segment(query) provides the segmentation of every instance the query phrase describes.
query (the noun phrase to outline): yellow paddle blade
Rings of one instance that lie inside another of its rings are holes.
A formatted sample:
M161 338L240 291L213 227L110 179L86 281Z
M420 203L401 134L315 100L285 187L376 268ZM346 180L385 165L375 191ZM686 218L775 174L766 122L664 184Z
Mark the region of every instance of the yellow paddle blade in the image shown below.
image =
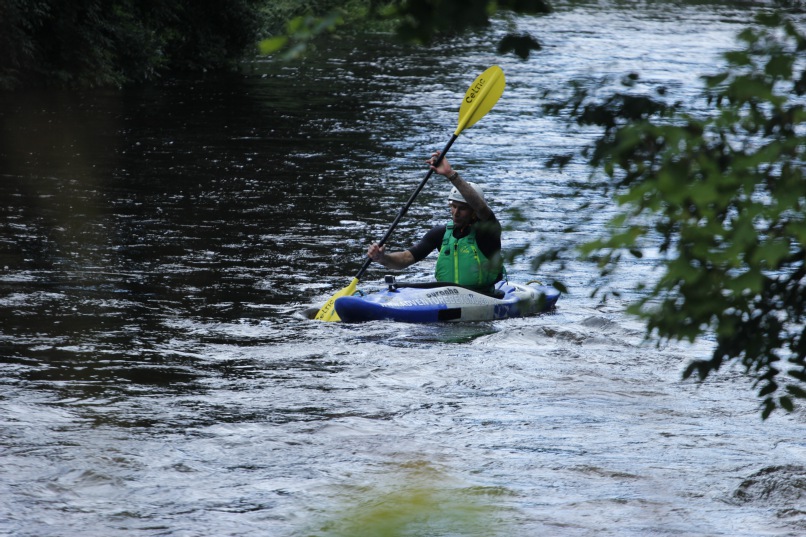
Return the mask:
M460 108L458 126L454 134L458 136L463 129L470 127L490 111L502 95L505 85L505 78L502 68L494 65L486 70L476 78L466 93Z
M359 279L354 277L350 284L333 295L323 306L316 315L314 319L330 322L337 322L341 321L335 309L335 302L337 298L344 296L350 296L354 294L356 290Z

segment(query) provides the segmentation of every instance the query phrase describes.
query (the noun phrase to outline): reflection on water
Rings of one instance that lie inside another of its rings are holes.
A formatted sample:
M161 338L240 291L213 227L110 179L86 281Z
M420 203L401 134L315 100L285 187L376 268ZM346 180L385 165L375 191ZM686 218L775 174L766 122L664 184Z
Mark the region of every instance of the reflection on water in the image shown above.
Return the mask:
M608 206L589 223L575 210L582 201L602 201L596 189L585 189L587 171L576 162L560 172L542 166L549 156L582 143L590 136L539 114L542 95L564 92L568 78L641 70L642 78L697 106L698 75L712 71L718 51L729 49L748 12L714 3L691 6L667 4L617 10L572 2L549 17L501 19L488 31L460 36L428 48L404 50L367 38L333 40L332 50L294 66L260 62L242 76L177 81L131 90L16 95L0 104L0 358L2 364L0 533L14 535L343 535L359 533L383 535L795 535L804 529L800 481L806 453L802 415L776 416L763 423L741 371L727 371L701 386L679 380L687 359L708 353L708 346L652 346L619 304L598 305L587 296L594 269L574 262L562 277L571 290L554 315L494 323L441 326L318 323L300 314L347 284L361 265L367 243L380 237L422 178L424 157L443 146L455 128L459 100L476 74L495 62L503 67L509 84L497 107L455 143L449 159L465 175L483 183L496 213L508 224L504 248L526 250L509 264L510 279L551 281L553 274L531 274L530 256L547 244L588 239L608 216ZM444 181L434 177L395 231L389 247L405 247L446 216ZM494 55L494 42L512 29L538 35L545 48L528 62ZM647 273L647 260L639 260L621 276L626 290ZM433 271L433 259L407 270L401 279L427 279ZM373 266L360 285L371 290L385 273Z

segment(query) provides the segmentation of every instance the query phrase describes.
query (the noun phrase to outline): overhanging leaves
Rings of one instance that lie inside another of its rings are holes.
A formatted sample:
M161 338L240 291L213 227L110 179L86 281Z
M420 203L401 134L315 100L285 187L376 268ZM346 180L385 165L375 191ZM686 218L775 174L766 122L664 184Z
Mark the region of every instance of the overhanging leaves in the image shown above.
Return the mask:
M615 273L625 251L639 257L645 245L656 247L665 255L654 258L661 275L651 286L641 281L644 297L628 309L645 320L649 333L664 339L694 340L708 334L717 341L711 359L695 361L683 372L686 378L695 373L703 380L727 362L739 362L756 384L764 418L777 408L793 410L795 400L806 398L806 329L801 328L806 315L806 183L802 174L806 160L806 115L801 97L806 91L806 76L793 67L806 63L806 37L789 21L778 15L764 17L739 34L745 48L725 53L726 70L702 78L709 109L697 115L669 102L662 90L654 96L636 92L638 76L630 75L621 80L625 90L597 100L590 96L598 93L582 88L564 102L546 107L549 113L567 113L580 125L600 127L601 133L590 148L582 151L595 173L603 173L621 210L603 236L580 247L581 254L599 265L602 277ZM798 367L781 368L781 361Z

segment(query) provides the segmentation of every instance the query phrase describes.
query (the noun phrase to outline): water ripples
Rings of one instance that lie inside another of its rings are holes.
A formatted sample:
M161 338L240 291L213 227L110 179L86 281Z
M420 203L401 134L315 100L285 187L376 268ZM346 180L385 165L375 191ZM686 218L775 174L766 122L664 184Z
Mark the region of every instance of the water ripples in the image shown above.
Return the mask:
M547 245L577 244L595 235L613 210L592 185L580 161L562 171L545 168L546 159L584 144L592 135L542 115L543 96L561 96L569 79L640 70L648 88L659 84L697 106L697 76L710 71L748 13L738 8L712 5L620 9L564 2L553 16L502 19L483 31L410 50L360 39L336 42L331 55L284 67L260 61L251 74L227 79L179 80L154 88L25 99L0 106L6 165L0 186L0 349L2 353L2 454L0 533L19 535L346 535L393 532L427 535L796 535L803 527L800 480L806 457L802 416L774 416L763 423L742 371L726 371L702 385L679 378L685 363L710 351L709 344L645 343L643 328L622 313L628 297L603 305L588 297L596 267L572 262L562 278L571 288L553 315L491 323L441 326L319 323L302 314L346 284L360 267L367 243L380 237L423 177L425 157L449 140L468 75L498 62L509 80L500 105L456 142L449 159L465 176L483 183L496 213L508 224L504 247L524 250L507 268L513 281L554 278L554 273L533 274L530 258ZM433 178L394 233L391 248L406 247L433 223L447 218L442 179ZM512 29L534 33L545 47L529 62L496 55L491 44ZM647 274L648 260L626 267L619 284L627 289ZM429 279L434 260L412 267L401 279ZM584 202L601 203L601 211L585 221L576 209ZM373 267L359 285L370 290L384 271Z

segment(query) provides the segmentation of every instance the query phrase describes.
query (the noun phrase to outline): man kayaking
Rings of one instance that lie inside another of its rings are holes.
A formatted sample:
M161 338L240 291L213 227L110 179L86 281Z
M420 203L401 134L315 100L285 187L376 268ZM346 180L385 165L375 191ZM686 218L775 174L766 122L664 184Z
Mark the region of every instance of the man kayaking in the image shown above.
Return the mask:
M482 189L476 183L464 181L445 158L437 166L433 166L440 154L436 151L427 162L434 172L447 178L453 186L448 196L452 220L447 224L437 225L430 229L417 244L406 250L387 253L384 247L374 243L369 247L367 255L374 261L388 268L400 270L422 260L434 250L439 252L436 265L435 276L437 281L455 283L489 294L493 289L493 284L503 278L503 264L501 256L501 226L485 200Z

